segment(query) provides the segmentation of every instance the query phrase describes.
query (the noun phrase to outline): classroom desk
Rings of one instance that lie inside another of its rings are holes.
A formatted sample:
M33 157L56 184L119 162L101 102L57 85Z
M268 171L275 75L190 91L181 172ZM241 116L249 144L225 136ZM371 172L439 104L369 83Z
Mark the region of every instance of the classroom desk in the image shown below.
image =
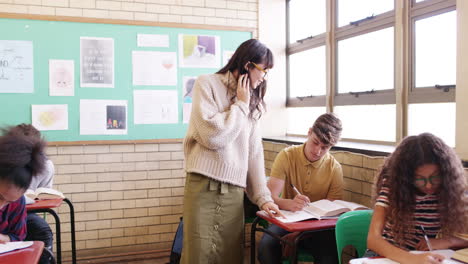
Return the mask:
M40 257L42 253L44 247L44 243L41 241L33 241L33 245L29 247L8 252L0 254L0 264L25 263L38 263Z
M291 223L284 223L274 218L269 217L266 212L262 211L258 211L256 214L257 216L252 224L251 231L251 259L250 263L254 264L256 255L255 248L255 235L256 231L260 231L268 234L279 240L283 240L280 237L272 233L266 229L257 227L257 224L262 218L272 224L274 224L290 232L301 232L295 239L292 249L290 259L290 264L297 264L297 247L300 240L315 232L322 231L331 230L335 229L337 219L311 220L297 222Z
M54 217L56 226L56 246L57 264L62 264L61 251L61 228L60 219L56 212L52 208L59 208L64 200L67 203L70 209L71 240L72 254L72 263L76 264L76 248L75 227L74 208L71 202L66 198L63 199L59 198L60 199L40 200L36 200L34 204L27 204L26 207L27 211L31 213L38 213L45 212L49 213Z

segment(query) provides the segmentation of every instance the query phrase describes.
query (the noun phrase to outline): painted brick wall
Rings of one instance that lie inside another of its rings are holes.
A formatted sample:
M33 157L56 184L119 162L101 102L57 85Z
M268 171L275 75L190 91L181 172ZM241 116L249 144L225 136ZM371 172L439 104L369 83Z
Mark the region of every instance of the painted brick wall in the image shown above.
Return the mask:
M236 1L220 0L114 0L0 0L0 12L44 15L81 17L111 19L137 20L159 22L181 23L232 26L257 28L257 16L258 0L240 0Z
M139 144L68 146L48 147L47 152L50 159L54 162L56 172L54 180L54 188L60 190L73 202L75 210L76 232L78 256L82 257L116 253L170 248L182 211L182 207L184 183L182 142L170 144ZM65 256L70 256L71 243L70 234L68 207L64 205L58 210L62 225L62 244ZM54 221L52 217L46 217L53 227Z

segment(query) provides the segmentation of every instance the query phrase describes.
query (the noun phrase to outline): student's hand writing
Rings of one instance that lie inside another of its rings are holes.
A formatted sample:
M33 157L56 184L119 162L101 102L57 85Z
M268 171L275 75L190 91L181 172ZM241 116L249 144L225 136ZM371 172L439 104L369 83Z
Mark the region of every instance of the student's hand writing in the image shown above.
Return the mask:
M250 101L250 81L248 75L249 74L243 74L239 76L237 90L237 98L242 101L249 105Z
M437 264L442 263L442 262L445 258L445 257L439 254L428 252L429 253L417 254L410 254L412 255L411 258L407 259L409 260L403 264L409 263L407 264Z
M310 201L308 197L307 196L298 194L293 198L295 199L291 199L285 202L283 206L286 210L295 212L298 211L303 210L303 208L307 206Z
M280 217L286 218L285 217L281 212L276 204L272 202L266 202L268 203L264 203L261 207L262 210L268 213L268 214L271 218Z

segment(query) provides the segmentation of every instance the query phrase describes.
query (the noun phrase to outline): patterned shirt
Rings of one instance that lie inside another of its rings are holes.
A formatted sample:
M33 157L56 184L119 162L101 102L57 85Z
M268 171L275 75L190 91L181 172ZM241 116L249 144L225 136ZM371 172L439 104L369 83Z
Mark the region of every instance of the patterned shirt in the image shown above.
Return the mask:
M433 194L421 196L419 195L414 196L416 200L414 214L414 226L408 226L406 231L409 233L409 239L405 240L403 245L401 246L396 243L394 239L394 235L392 231L392 223L388 221L385 222L384 228L382 234L383 237L392 244L403 249L410 250L414 250L419 241L424 238L423 232L419 226L423 226L429 238L435 238L441 229L440 222L440 214L438 210L438 195ZM389 188L384 186L380 191L376 203L376 205L387 207L389 206L388 198Z
M26 235L26 217L27 215L25 205L25 199L23 195L21 198L16 201L9 204L0 209L0 233L4 234L9 236L11 241L21 241L25 239Z

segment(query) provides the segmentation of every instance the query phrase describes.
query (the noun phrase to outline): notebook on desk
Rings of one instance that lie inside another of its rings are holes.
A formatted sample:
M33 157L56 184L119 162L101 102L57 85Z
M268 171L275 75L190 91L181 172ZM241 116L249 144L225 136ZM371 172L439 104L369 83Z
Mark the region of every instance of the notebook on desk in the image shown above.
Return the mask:
M350 262L350 264L399 264L398 262L391 260L387 258L362 258L358 259L355 259ZM431 252L436 253L445 256L446 259L441 263L445 264L458 264L462 263L451 259L450 259L454 253L454 251L449 249L445 249L447 250L434 250ZM427 251L411 251L411 253L421 254L422 253L427 253Z

